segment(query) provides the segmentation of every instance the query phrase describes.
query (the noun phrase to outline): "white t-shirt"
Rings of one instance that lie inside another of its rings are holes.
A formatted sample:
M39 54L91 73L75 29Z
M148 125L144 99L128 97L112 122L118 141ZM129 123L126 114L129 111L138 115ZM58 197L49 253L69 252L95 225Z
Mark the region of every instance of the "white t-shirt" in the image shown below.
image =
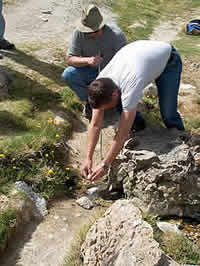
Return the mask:
M143 96L143 89L149 84L157 78L158 78L163 71L169 59L172 48L170 44L158 41L143 40L139 40L131 43L127 45L120 49L104 69L100 73L97 78L108 78L112 79L121 91L121 96L123 111L128 111L136 107L138 103Z

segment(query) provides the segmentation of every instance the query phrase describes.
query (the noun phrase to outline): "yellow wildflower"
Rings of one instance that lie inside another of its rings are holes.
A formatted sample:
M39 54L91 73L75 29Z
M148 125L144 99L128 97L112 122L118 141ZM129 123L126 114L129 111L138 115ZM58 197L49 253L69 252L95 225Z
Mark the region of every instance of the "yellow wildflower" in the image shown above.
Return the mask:
M45 157L48 157L50 155L46 154L45 153Z
M53 120L53 122L56 126L57 123L56 120Z
M0 154L0 157L5 157L5 155L4 154Z
M53 170L51 168L48 172L49 174L53 174Z
M66 168L67 171L71 170L69 169L71 168Z
M16 166L13 166L13 169L16 169Z
M61 136L58 134L56 134L56 138L59 138Z
M48 120L49 123L53 123L53 119L50 117Z

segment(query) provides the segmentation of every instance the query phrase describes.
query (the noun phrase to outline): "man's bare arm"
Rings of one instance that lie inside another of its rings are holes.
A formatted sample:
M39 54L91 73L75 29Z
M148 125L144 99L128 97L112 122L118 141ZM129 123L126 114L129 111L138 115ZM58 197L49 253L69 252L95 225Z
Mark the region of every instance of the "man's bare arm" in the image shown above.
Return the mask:
M127 139L132 125L136 115L136 108L135 108L128 112L122 112L121 118L120 121L120 125L119 129L116 134L112 142L110 149L107 154L104 160L103 161L106 165L110 165L114 160L122 148L124 144L124 143ZM96 180L103 176L105 173L104 174L104 169L100 164L91 175L90 178L90 180Z
M90 66L92 67L97 66L102 62L102 57L98 56L86 57L72 56L68 56L70 57L67 57L66 61L69 66L79 67Z
M89 126L88 131L88 142L87 155L87 159L92 159L95 148L99 138L100 130L101 130L104 113L104 111L99 109L93 109L92 119Z
M102 123L104 112L103 110L95 109L93 109L92 119L89 126L88 133L88 138L87 157L85 162L83 165L82 170L82 174L84 177L88 177L88 175L92 173L92 160L96 145L98 141L100 132L102 125Z

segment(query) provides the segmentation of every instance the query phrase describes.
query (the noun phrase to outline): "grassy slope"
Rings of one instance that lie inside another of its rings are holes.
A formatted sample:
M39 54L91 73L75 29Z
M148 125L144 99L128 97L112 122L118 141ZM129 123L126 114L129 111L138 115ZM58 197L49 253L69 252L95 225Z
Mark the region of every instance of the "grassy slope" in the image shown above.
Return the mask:
M64 59L65 50L55 49L53 45L44 43L31 43L21 44L14 53L7 54L4 58L2 67L13 76L13 84L10 90L10 97L0 101L0 192L5 193L9 192L9 187L17 180L22 180L33 184L37 192L41 192L46 198L50 198L56 194L56 190L66 187L66 182L69 184L68 189L74 183L67 181L70 175L76 176L72 170L65 170L69 168L67 161L63 162L64 159L54 153L58 144L63 142L71 135L73 127L72 123L74 118L78 119L81 109L81 105L77 98L65 84L61 79L61 74L65 67ZM48 45L52 56L51 62L42 61L39 52ZM39 151L41 152L38 159L36 155L32 160L32 164L25 158L27 153L33 153ZM62 113L66 121L60 125L56 124L55 116Z

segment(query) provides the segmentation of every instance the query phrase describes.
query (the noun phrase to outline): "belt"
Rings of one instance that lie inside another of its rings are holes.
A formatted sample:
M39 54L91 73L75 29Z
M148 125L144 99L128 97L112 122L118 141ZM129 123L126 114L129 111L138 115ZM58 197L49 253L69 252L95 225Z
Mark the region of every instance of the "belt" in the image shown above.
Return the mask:
M168 58L168 63L170 63L174 58L175 53L175 49L172 45L172 47L169 59Z

